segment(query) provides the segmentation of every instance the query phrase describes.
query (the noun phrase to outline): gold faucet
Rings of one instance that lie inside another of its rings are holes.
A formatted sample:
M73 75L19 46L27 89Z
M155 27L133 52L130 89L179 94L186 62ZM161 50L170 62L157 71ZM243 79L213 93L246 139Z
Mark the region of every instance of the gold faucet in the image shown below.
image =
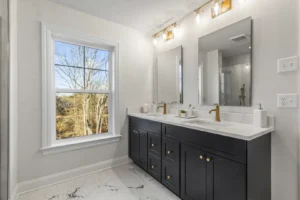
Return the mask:
M221 122L220 117L220 109L218 104L213 104L217 107L216 108L209 111L209 114L212 114L210 113L215 111L216 112L215 119L216 122Z
M163 107L163 114L166 115L167 113L167 104L165 102L161 102L163 103L163 106L158 106L157 109L158 109L162 107Z

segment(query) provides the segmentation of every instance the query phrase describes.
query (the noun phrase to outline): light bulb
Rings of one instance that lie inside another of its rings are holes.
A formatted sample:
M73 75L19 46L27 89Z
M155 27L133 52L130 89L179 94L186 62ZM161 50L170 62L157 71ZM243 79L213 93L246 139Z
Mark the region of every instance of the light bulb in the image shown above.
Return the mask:
M178 35L178 28L176 27L174 27L172 31L175 37L176 36Z
M196 20L197 24L200 24L200 14L198 12L196 15Z
M158 42L156 38L154 38L153 41L154 45L157 45Z
M219 3L215 3L214 10L214 12L216 16L219 15L220 9L220 4Z
M167 34L165 33L163 33L163 40L166 40L167 38Z

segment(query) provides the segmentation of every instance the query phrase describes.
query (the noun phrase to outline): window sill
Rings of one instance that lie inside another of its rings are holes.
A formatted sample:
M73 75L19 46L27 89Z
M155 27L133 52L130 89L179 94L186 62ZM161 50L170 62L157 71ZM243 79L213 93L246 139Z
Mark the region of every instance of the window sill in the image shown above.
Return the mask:
M42 155L46 155L57 154L64 152L71 151L88 148L111 143L119 142L121 137L121 135L111 135L107 136L90 139L91 140L85 140L73 142L67 142L62 144L58 144L47 147L45 147L41 149Z

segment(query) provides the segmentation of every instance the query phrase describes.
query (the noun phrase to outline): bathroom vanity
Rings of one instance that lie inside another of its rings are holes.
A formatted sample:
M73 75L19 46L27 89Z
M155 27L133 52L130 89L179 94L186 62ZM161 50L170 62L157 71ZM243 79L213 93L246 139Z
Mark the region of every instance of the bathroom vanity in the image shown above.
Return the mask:
M271 128L256 128L251 125L232 123L222 123L218 124L203 120L184 120L171 116L164 116L156 117L145 114L130 114L129 119L129 154L134 163L142 168L183 200L271 200L271 132L275 129Z

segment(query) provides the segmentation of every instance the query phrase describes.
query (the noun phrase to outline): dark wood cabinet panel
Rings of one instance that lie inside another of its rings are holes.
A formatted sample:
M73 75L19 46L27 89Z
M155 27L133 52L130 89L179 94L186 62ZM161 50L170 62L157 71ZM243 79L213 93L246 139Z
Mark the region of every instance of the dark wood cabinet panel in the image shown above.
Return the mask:
M206 153L203 151L199 150L195 148L184 145L182 145L181 152L181 198L185 200L206 200L207 194L207 184L206 182L207 178L207 169L205 157L204 157Z
M147 131L141 130L139 130L139 163L141 167L145 170L147 170L147 160L148 162L147 155L148 155L147 150L147 142L148 140L147 135Z
M161 128L162 124L161 123L152 121L148 121L148 123L147 130L151 132L156 134L161 135Z
M180 143L176 141L164 138L162 140L162 160L174 166L174 167L179 168L180 160Z
M209 151L217 155L231 159L246 164L247 153L246 150L247 146L246 145L246 141L228 137L218 135L196 130L190 129L185 128L167 124L162 124L162 133L164 137L179 141L181 143L187 144L194 147L202 149L206 151Z
M148 152L159 158L161 158L161 136L153 133L152 132L148 132Z
M162 164L162 183L173 192L177 195L179 196L180 192L180 187L179 189L180 183L180 176L179 169L163 161Z
M147 170L147 140L148 142L147 135L147 131L141 130L134 128L130 128L130 156L134 162L144 169L145 170Z
M217 156L211 154L207 154L207 195L207 200L246 200L246 165Z
M251 141L246 141L190 129L132 117L129 118L129 156L134 162L145 170L183 200L271 200L271 134L267 134Z
M138 133L137 129L132 128L128 129L130 130L130 156L135 163L138 163L139 157L139 131Z
M161 181L161 159L158 158L150 154L148 156L148 171L153 177L159 181Z

